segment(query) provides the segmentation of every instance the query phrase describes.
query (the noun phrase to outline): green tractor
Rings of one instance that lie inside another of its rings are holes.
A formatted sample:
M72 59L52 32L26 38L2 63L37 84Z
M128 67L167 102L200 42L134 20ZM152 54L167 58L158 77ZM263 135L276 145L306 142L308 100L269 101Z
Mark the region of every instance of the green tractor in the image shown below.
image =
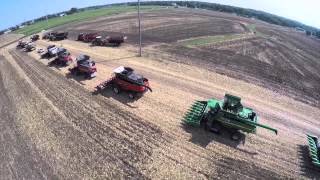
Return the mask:
M315 166L320 167L320 143L319 139L315 136L307 134L307 138L309 147L309 154L312 160L312 162Z
M206 130L211 131L218 134L223 127L227 129L231 134L231 139L235 140L239 140L241 136L239 130L249 133L256 133L257 126L270 130L277 134L277 130L268 126L264 125L258 123L258 117L255 112L251 109L247 107L243 107L241 103L241 98L229 94L225 94L224 100L210 99L207 101L196 101L191 107L182 120L188 125L195 126L204 126Z

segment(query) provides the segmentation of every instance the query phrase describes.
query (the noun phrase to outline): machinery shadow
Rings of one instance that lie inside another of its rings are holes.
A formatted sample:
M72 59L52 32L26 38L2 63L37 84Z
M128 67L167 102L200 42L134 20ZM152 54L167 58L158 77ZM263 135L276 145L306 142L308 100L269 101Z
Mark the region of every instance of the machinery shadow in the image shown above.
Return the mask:
M59 63L57 58L52 59L54 60L49 61L47 65L48 67L52 67L58 69L59 71L62 67L63 68L67 67L67 65L64 65L60 63Z
M83 74L75 75L70 72L69 71L66 75L67 79L73 79L75 80L82 85L86 85L82 82L89 79L91 78L86 77L88 76ZM59 67L58 68L59 70Z
M185 131L191 134L191 138L189 141L200 146L205 148L211 141L223 144L238 150L247 154L253 155L257 155L259 153L254 152L246 151L248 150L241 149L237 146L241 145L245 144L245 141L246 137L244 133L240 133L241 135L240 139L236 141L231 139L231 133L225 129L222 129L220 133L218 134L213 133L204 129L204 127L193 127L188 125L182 122L182 126Z
M112 88L106 88L103 90L98 91L94 91L93 90L92 95L99 95L99 94L109 99L111 98L116 100L127 106L131 108L137 108L137 107L130 104L131 103L136 101L140 99L143 96L135 96L135 98L134 99L130 99L127 92L123 91L118 94L116 94L110 89Z
M312 164L312 161L309 155L309 150L307 145L298 145L298 149L299 161L300 169L302 173L301 175L305 176L311 179L316 179L320 178L320 169L316 167Z
M248 178L255 179L285 179L287 178L283 175L272 171L272 170L261 167L253 162L248 162L244 160L235 159L231 157L227 157L225 156L217 162L219 168L217 168L217 175L222 179L239 179L239 174L245 174ZM229 169L228 173L227 175L225 169Z

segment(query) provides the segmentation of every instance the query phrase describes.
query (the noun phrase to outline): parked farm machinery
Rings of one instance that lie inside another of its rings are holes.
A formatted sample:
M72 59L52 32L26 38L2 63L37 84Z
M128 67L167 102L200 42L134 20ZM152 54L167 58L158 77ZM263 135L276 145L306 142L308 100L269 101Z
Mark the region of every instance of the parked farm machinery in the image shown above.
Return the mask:
M28 42L20 40L19 39L17 46L15 47L20 48L25 48L25 47L28 43Z
M59 52L63 52L67 50L64 48L58 47L54 45L50 45L47 47L47 51L43 54L42 53L41 58L49 58L57 56Z
M68 32L54 32L50 33L50 34L48 38L50 41L54 41L67 39L68 37Z
M111 89L115 92L114 93L118 94L122 91L127 91L130 99L134 99L135 97L142 96L142 95L149 90L151 92L153 91L150 87L148 79L144 78L142 75L136 74L132 68L120 66L112 71L114 72L112 77L105 81L99 84L96 88L97 91L100 91L108 87L113 88Z
M75 75L84 74L88 77L91 78L96 77L96 75L97 71L96 66L94 61L90 59L90 56L86 55L81 55L76 58L77 65L73 68L69 69L70 72Z
M60 51L57 52L57 58L54 60L50 62L50 65L54 64L57 65L66 66L70 65L73 61L72 57L70 53L70 52L63 48L61 48Z
M194 103L186 114L183 120L186 124L194 126L204 126L205 129L215 133L219 133L223 127L228 130L231 134L231 139L235 140L239 140L241 134L240 134L239 130L249 133L256 133L256 128L261 127L272 131L277 134L277 130L266 125L260 124L258 122L258 117L254 111L251 108L245 107L241 104L241 98L228 94L226 94L223 100L220 101L212 98L207 101L197 101Z
M30 38L32 42L39 40L39 35L36 34L30 37Z
M28 42L25 46L24 48L26 52L29 52L35 50L36 48L35 44L31 42Z
M18 43L16 47L24 50L24 51L28 52L32 51L36 49L35 44L30 41L24 41L20 40L19 42L18 40Z
M309 149L309 154L312 160L312 162L316 167L320 167L320 142L318 137L311 135L307 134L307 137Z
M121 45L127 38L126 36L108 36L104 38L101 37L103 36L98 36L92 41L92 45L95 46L103 46L116 47Z
M80 33L77 38L78 41L88 42L92 42L95 38L99 36L99 34L97 33Z

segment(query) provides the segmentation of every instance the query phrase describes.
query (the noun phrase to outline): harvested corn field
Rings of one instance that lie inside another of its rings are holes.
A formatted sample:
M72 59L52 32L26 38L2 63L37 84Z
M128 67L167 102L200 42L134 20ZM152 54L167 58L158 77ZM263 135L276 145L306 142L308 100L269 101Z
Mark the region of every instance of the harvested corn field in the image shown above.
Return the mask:
M299 34L291 35L279 29L280 35L276 37L270 29L280 28L231 15L200 10L181 10L166 9L144 13L144 57L136 57L136 25L134 14L122 14L69 25L70 39L57 42L42 40L36 42L37 48L43 48L53 44L67 48L74 59L81 54L87 54L96 62L97 76L91 79L69 73L68 68L49 64L54 58L44 59L36 52L25 53L12 45L1 49L0 66L0 94L1 132L1 147L6 154L1 159L0 177L12 179L104 179L108 178L145 179L288 179L315 179L320 176L318 169L312 166L308 153L305 133L319 134L320 118L318 88L319 76L315 70L320 65L315 59L319 56L318 52L311 53L296 44L302 38ZM225 93L230 93L241 97L244 105L255 109L260 118L260 122L278 129L278 135L258 127L257 134L244 134L244 142L232 141L227 133L213 134L202 129L182 125L182 118L194 100L206 100L213 97L222 99ZM94 92L94 87L111 76L112 70L122 65L131 67L141 73L149 79L153 92L144 94L141 98L132 100L128 98L126 93L114 94L110 88L98 94ZM129 40L119 47L93 47L88 44L75 41L77 33L82 31L89 32L94 31L106 33L124 32ZM225 36L231 38L220 38L202 43L194 43L191 47L180 43L192 39L207 37ZM268 36L256 35L246 24L256 23L255 29ZM313 40L303 40L307 47L320 44ZM300 85L293 82L294 78L299 78Z

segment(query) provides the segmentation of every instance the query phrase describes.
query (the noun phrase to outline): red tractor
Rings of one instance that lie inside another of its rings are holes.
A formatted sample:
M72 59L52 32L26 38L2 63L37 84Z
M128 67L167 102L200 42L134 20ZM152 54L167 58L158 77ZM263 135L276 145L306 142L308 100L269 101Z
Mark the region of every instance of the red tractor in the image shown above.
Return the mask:
M88 42L92 42L95 38L99 36L98 33L80 33L78 36L77 40L79 41Z
M142 95L149 90L151 92L153 91L150 87L148 79L144 78L142 75L136 74L132 68L120 66L114 70L113 76L109 79L108 80L101 83L96 87L97 92L101 91L107 87L111 87L114 92L114 93L118 94L122 91L127 91L130 99L133 99L138 96L142 96Z
M90 59L90 56L86 55L80 55L80 56L76 58L77 65L73 68L68 70L71 72L71 73L76 75L81 74L85 74L87 77L92 78L96 77L97 69L94 61Z

